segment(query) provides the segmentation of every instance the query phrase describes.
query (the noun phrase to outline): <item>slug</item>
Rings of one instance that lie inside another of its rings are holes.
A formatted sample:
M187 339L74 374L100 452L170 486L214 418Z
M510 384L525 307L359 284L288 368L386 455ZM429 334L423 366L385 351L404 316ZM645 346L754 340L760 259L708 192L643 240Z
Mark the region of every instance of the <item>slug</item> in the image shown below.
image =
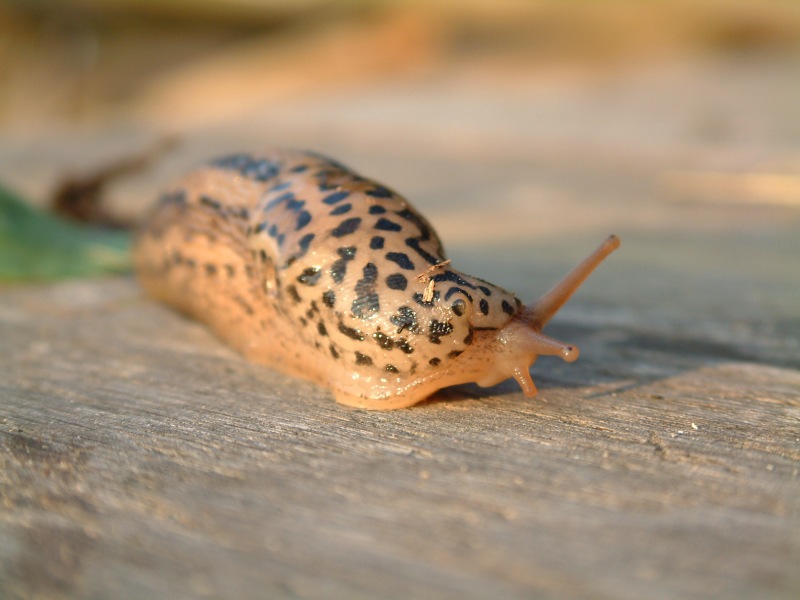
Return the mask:
M570 363L578 357L579 349L546 336L540 331L592 271L620 243L616 235L608 238L551 290L527 306L506 290L452 268L440 241L429 222L396 192L314 152L274 151L261 154L235 154L212 160L167 189L135 237L134 260L139 280L148 294L209 325L217 335L251 360L329 388L339 403L370 409L394 409L415 405L443 387L470 382L489 387L513 376L528 397L537 392L528 370L539 355L558 355Z

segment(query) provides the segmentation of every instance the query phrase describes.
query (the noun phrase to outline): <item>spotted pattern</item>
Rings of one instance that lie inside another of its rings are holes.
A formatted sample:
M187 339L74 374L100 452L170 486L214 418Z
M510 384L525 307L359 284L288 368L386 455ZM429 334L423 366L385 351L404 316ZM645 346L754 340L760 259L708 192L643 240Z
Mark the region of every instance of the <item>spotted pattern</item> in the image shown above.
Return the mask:
M284 164L275 176L277 181L262 197L257 208L258 221L252 223L251 246L265 247L273 263L280 265L277 278L295 282L285 293L289 296L289 317L308 319L302 308L313 299L321 300L322 311L314 331L320 336L321 326L338 348L361 346L355 366L378 368L397 375L407 375L420 362L409 358L424 347L426 356L423 364L433 367L459 354L472 342L472 330L499 328L516 312L519 303L512 294L447 267L432 272L433 289L429 299L426 289L427 282L416 277L432 266L445 261L443 249L431 226L408 202L386 187L354 174L335 162L310 154L295 157L300 164ZM296 236L307 232L315 237L305 240ZM340 360L347 361L348 354L340 352ZM283 227L294 219L294 228Z
M303 353L317 353L348 371L369 373L398 385L452 362L473 342L473 330L499 329L520 310L520 303L511 293L451 268L446 262L442 246L432 227L406 200L388 188L351 172L339 163L313 153L293 152L264 155L235 154L212 161L202 172L208 177L233 172L248 193L242 202L230 203L231 194L217 198L212 185L198 193L193 181L162 196L160 206L204 222L214 216L224 216L224 225L242 232L243 247L237 250L243 261L202 262L182 253L166 254L160 270L187 269L225 294L226 279L234 282L249 276L254 282L251 295L238 300L243 319L253 319L253 327L269 336L271 326L293 331L304 352L297 351L297 362L303 362ZM220 229L219 235L233 235Z

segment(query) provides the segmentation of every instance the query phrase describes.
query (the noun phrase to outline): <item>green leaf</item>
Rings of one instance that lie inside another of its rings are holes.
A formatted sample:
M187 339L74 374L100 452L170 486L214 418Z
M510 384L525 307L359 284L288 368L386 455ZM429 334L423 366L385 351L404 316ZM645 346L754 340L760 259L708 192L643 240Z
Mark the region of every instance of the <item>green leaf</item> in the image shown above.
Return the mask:
M126 272L131 269L130 249L131 237L129 232L100 230L66 221L36 209L0 184L0 281L16 281L47 280Z

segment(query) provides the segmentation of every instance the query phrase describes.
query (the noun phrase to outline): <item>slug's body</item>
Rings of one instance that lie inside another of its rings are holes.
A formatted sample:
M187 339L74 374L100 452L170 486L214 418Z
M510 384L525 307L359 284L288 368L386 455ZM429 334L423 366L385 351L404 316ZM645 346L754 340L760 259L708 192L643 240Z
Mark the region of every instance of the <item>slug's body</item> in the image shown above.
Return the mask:
M219 336L254 361L329 387L340 403L374 409L399 408L415 404L443 387L472 381L487 387L514 376L528 396L537 393L528 370L539 354L558 354L570 362L577 357L577 349L542 335L541 328L604 257L620 244L614 235L541 299L526 308L512 293L451 268L437 236L425 218L393 190L359 176L334 161L309 152L274 152L257 155L234 155L218 159L193 172L166 192L138 236L135 251L136 270L147 292L211 326Z

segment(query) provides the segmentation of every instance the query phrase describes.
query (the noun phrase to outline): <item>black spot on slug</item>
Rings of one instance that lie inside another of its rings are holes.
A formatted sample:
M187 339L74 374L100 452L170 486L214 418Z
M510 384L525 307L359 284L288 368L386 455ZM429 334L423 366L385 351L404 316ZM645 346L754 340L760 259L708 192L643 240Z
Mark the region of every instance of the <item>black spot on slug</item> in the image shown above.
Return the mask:
M347 247L341 247L337 249L337 253L342 259L350 260L354 258L357 250L356 246L349 246Z
M368 212L373 215L378 214L382 214L386 212L386 210L383 206L377 205L373 205L369 208Z
M333 358L336 359L340 358L340 354L339 353L336 349L332 343L329 347L329 350Z
M322 300L323 304L330 308L333 308L335 304L335 292L331 290L328 290L322 293Z
M327 195L322 201L324 204L331 205L335 204L348 197L351 192L345 191L340 191Z
M454 271L446 270L446 271L437 273L431 277L435 282L440 282L444 281L453 282L461 286L464 286L472 289L476 289L476 286L471 282Z
M374 333L373 333L372 337L380 347L387 350L391 350L394 346L393 340L383 333L379 331Z
M468 345L472 343L474 336L474 331L472 327L471 328L470 326L468 335L463 340L466 345Z
M207 206L217 211L221 211L223 205L218 201L213 199L206 195L201 195L199 199L200 204Z
M515 311L514 309L508 301L504 300L503 300L501 305L502 311L509 315L513 315Z
M296 288L292 283L285 288L291 299L296 303L300 303L302 300Z
M411 308L407 306L403 306L398 309L398 314L390 316L390 322L399 328L396 333L401 333L404 329L408 329L410 332L415 333L418 331L418 321L416 312Z
M347 259L339 259L333 263L330 270L330 274L332 278L335 283L341 283L346 275L347 263Z
M355 352L356 360L356 365L372 365L373 363L372 359L368 356L357 351Z
M298 200L292 196L292 197L287 200L286 204L286 208L291 211L296 212L302 208L305 204L305 200Z
M295 229L296 231L301 229L310 223L312 219L311 215L308 211L304 210L299 213Z
M228 214L243 220L249 219L250 211L245 207L228 207Z
M441 359L434 357L429 360L429 365L434 366L434 367L439 365L441 363Z
M440 344L441 342L440 338L450 334L454 328L450 322L446 321L443 322L436 319L433 319L430 324L428 331L428 339L433 344Z
M384 246L384 238L380 236L376 236L371 238L370 244L370 248L374 250L382 249Z
M390 364L386 364L384 368L385 372L395 373L399 373L399 370L394 365Z
M354 328L347 327L344 323L340 321L338 326L338 330L343 334L352 339L359 341L364 341L365 338L362 332Z
M352 209L352 204L348 203L337 206L334 209L330 211L329 215L334 216L344 214L348 212Z
M308 233L299 240L298 244L300 249L300 254L296 257L302 257L307 251L312 240L314 239L315 235L314 233Z
M382 186L378 185L372 189L365 192L367 195L378 198L391 198L393 194L390 190Z
M354 218L347 219L341 222L336 228L331 231L331 236L338 238L351 234L356 231L361 221L361 217L352 217Z
M460 293L467 297L471 303L473 300L472 295L465 290L457 286L454 286L449 289L445 295L444 299L445 301L449 300L451 296L457 293Z
M419 305L427 307L431 307L439 300L440 296L439 291L434 291L430 301L425 301L423 293L415 293L413 296L414 301L418 303Z
M269 188L268 192L273 192L282 191L289 188L292 184L293 183L289 181L285 181L283 182L277 183L270 188Z
M415 268L414 264L409 258L407 254L400 252L388 252L386 255L386 259L390 261L394 262L403 269L408 270L414 270Z
M240 296L236 295L233 299L242 309L246 314L250 315L254 315L254 310L251 305Z
M327 330L325 326L324 322L320 321L318 324L317 329L320 336L327 336L328 334Z
M358 281L355 287L356 297L352 303L351 310L354 316L361 319L366 319L370 317L375 313L379 311L379 297L376 291L377 273L378 275L377 267L372 263L367 263L363 268L363 278Z
M479 308L480 312L484 315L488 315L489 311L489 305L487 300L485 299L481 299L479 303Z
M375 229L389 231L402 231L402 226L398 224L383 217L381 217L374 226Z
M386 284L390 289L399 290L406 290L408 281L406 277L399 273L389 275L386 279Z
M464 314L466 307L466 303L464 300L458 299L453 304L451 307L455 315L460 317Z
M440 261L437 257L429 253L423 249L420 245L420 239L416 237L410 237L412 238L407 238L405 242L407 246L413 249L426 261L430 264L434 265L439 263Z
M346 275L347 267L347 263L354 258L356 251L356 246L351 246L349 247L342 247L337 250L339 257L331 266L330 272L331 276L335 283L341 283Z
M235 154L222 157L215 160L210 163L212 166L223 169L235 170L246 177L258 181L266 181L277 175L281 167L280 163L276 161L271 161L264 159L259 159L247 154Z
M309 267L303 270L303 272L297 277L297 281L302 284L307 285L315 285L318 281L321 275L321 271L320 268L315 266L316 267Z
M413 353L414 349L406 340L402 338L394 341L396 347L406 354L410 354Z

